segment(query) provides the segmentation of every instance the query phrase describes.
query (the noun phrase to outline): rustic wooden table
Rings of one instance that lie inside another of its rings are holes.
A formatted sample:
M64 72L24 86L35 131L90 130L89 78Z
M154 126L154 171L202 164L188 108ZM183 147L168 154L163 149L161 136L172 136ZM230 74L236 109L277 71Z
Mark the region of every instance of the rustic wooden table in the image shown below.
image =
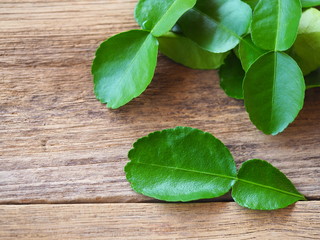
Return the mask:
M119 110L109 110L95 99L90 68L96 47L105 39L119 32L138 27L133 18L133 11L136 0L13 0L0 2L0 207L0 239L207 239L320 239L320 93L319 88L307 91L305 107L297 119L284 133L274 137L263 135L250 123L242 102L228 98L219 87L219 81L216 71L200 71L188 69L160 56L157 71L153 82L144 94ZM245 160L253 158L266 159L284 172L310 201L301 202L282 210L270 212L253 211L242 208L232 202L228 195L213 202L182 204L169 204L161 203L133 192L125 178L123 168L127 161L127 153L134 141L150 132L181 125L195 127L212 133L230 147L238 165Z

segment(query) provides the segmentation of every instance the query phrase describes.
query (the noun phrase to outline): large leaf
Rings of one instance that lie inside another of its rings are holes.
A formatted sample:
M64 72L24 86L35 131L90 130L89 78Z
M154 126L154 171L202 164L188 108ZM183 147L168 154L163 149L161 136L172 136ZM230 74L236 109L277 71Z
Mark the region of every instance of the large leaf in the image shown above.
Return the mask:
M304 196L299 193L289 179L280 171L267 162L262 160L255 159L244 162L238 173L238 180L234 185L232 189L232 198L240 205L251 209L262 210L272 210L286 207L300 200L305 200Z
M135 18L139 24L143 29L150 30L154 36L160 36L166 33L171 30L171 28L175 25L178 20L184 13L195 5L196 1L197 0L140 0L136 7L135 12Z
M108 108L119 108L138 96L144 91L151 81L155 70L157 60L158 48L158 41L149 33L142 30L134 30L132 31L122 33L110 38L101 44L97 51L92 67L92 73L94 76L94 89L96 96L102 103L107 103Z
M263 49L268 50L283 51L289 49L295 41L298 29L300 17L302 12L300 0L260 0L256 6L253 15L251 30L252 34L252 39L255 44L259 47Z
M306 88L308 89L318 87L320 87L320 68L315 71L306 76L305 75Z
M203 132L199 130L185 127L178 127L174 129L170 129L152 133L146 137L140 139L134 144L134 148L130 151L128 156L130 161L125 168L127 178L134 190L145 195L162 200L171 201L188 201L200 199L205 199L220 196L228 192L236 179L236 167L232 155L223 143L208 133Z
M198 0L194 8L185 13L179 20L178 23L184 34L205 49L209 51L217 53L226 52L235 47L239 42L241 38L240 36L247 33L251 21L252 13L250 6L239 0Z
M264 54L266 53L266 51L259 48L252 42L250 35L248 35L240 41L239 48L239 58L240 56L242 66L245 71L249 71L248 70L253 63L260 57Z
M176 62L184 65L191 68L198 69L215 69L220 67L224 62L224 60L228 53L213 53L205 50L201 48L195 43L188 38L178 34L173 33L169 33L157 38L160 44L159 49L162 53L170 58Z
M305 8L310 7L319 6L320 4L320 0L301 0L302 6L303 7Z
M220 81L220 85L221 87L229 97L235 98L238 99L243 99L243 89L242 87L245 74L244 70L242 68L240 61L233 52L226 59L225 64L221 67L219 71Z
M272 52L264 55L260 58L251 66L246 75L244 82L244 93L245 105L251 120L256 126L260 130L267 134L271 134L275 135L284 130L296 117L303 106L304 101L305 85L302 73L296 62L286 54L277 52Z
M305 75L315 70L320 67L320 11L314 8L311 8L304 12L300 22L298 36L296 41L294 44L292 51L292 55L298 63L302 70Z

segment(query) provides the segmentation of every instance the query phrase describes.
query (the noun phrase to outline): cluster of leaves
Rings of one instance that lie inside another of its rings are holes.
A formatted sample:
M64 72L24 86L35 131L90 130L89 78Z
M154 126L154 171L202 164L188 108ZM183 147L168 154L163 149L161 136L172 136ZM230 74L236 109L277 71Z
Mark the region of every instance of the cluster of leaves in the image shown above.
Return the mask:
M129 152L128 156L131 161L125 167L126 176L132 187L137 192L158 199L166 201L189 201L201 199L207 199L221 196L228 192L232 187L232 198L240 205L251 209L262 210L272 210L286 207L300 200L305 200L304 196L299 193L289 179L281 172L266 161L257 159L249 160L243 163L239 171L237 172L234 159L227 147L219 140L209 133L196 129L185 127L178 127L173 129L167 129L160 132L154 132L134 143L133 148Z
M158 50L173 60L190 68L203 69L220 69L221 86L228 96L239 99L243 99L251 120L263 133L275 135L284 130L296 117L303 106L306 86L304 76L316 71L306 78L307 88L319 87L320 47L320 11L315 8L306 9L320 4L320 0L162 0L140 0L135 10L135 17L142 29L125 32L110 38L101 44L96 53L92 68L94 79L96 97L110 108L119 108L138 96L147 88L153 77L157 61Z

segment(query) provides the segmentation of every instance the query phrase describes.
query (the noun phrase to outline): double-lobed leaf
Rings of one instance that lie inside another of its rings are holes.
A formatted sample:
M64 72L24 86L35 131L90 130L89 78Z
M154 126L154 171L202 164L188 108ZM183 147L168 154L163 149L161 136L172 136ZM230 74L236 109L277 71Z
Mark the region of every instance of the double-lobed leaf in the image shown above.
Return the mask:
M157 37L162 35L166 33L171 30L171 29L182 15L196 4L196 0L140 0L137 5L135 11L135 17L140 26L144 29L151 31L152 34Z
M249 5L239 0L198 0L195 6L187 12L179 19L178 24L184 34L203 48L209 51L217 53L227 52L236 46L240 42L241 36L248 32L252 15L252 11Z
M284 51L290 48L293 44L296 38L300 19L302 11L301 6L300 0L260 0L256 6L253 13L251 29L252 39L255 44L262 49L267 50L280 51Z
M256 127L265 133L275 135L284 130L296 117L302 108L303 107L305 92L305 84L302 72L296 62L289 56L284 53L276 52L270 52L259 58L250 68L246 74L243 86L245 103L246 109L250 116L251 121L256 125Z
M97 98L103 103L107 103L107 106L114 109L122 106L141 94L147 87L150 83L153 77L157 61L158 49L158 40L147 31L139 30L132 30L132 31L121 33L110 38L101 44L97 51L92 67L92 73L94 76L94 90Z
M232 156L228 149L217 139L210 134L199 130L185 127L178 127L174 129L169 129L152 133L146 137L140 139L134 144L134 148L128 154L130 161L125 168L127 174L127 178L134 190L147 196L167 201L188 201L211 198L220 196L228 192L235 181L236 173L236 167Z
M296 189L289 179L281 172L270 164L265 161L256 159L245 162L237 175L235 163L231 154L224 144L219 140L210 134L197 129L185 127L178 127L173 129L169 129L152 133L147 136L142 138L135 142L128 155L130 161L125 168L126 176L132 187L137 192L158 199L168 201L188 201L211 198L220 196L227 192L232 188L232 195L235 201L242 206L253 209L266 210L271 210L285 207L297 201L306 199Z
M258 210L273 210L286 207L300 200L305 200L304 196L299 193L289 179L280 171L267 162L259 159L253 159L243 163L238 173L238 179L232 188L232 197L240 206Z
M314 8L311 8L304 12L302 15L300 23L299 28L297 39L293 46L291 53L294 58L298 63L302 70L305 75L315 70L320 67L320 11Z
M182 35L173 33L172 32L164 35L158 38L159 44L159 49L161 53L162 53L176 62L193 69L216 69L220 67L224 62L225 57L226 59L227 53L213 53L205 50L188 38Z

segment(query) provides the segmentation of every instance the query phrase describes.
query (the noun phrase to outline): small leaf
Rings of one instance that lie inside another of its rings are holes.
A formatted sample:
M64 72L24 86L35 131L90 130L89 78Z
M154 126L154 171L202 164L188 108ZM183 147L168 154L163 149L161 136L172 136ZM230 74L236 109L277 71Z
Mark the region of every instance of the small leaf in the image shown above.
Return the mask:
M304 196L299 193L289 179L280 171L269 163L265 161L257 159L244 162L238 173L238 180L234 185L232 189L232 198L240 205L251 209L262 210L273 210L286 207L300 200L305 200Z
M216 69L220 67L223 63L227 53L213 53L205 50L201 48L195 43L188 38L184 37L184 36L173 33L169 33L158 38L160 44L159 49L162 53L176 62L184 65L191 68L198 69Z
M94 76L94 90L97 98L103 103L107 103L109 108L119 108L141 94L147 87L151 81L155 70L157 60L158 48L158 44L157 39L147 32L142 30L134 30L122 33L110 38L101 44L97 51L92 67L92 73Z
M307 89L313 88L320 87L320 68L315 71L306 76L305 75L305 80Z
M295 42L291 53L293 57L298 63L302 70L305 75L315 70L320 67L320 11L314 8L306 10L303 14L300 22L298 36L296 42Z
M246 75L243 86L244 90L244 96L246 109L250 116L251 121L256 125L256 127L266 134L271 134L275 135L284 130L296 117L303 106L305 89L305 84L301 70L295 61L286 54L277 52L272 52L264 55L260 58L251 66Z
M283 51L289 49L293 44L296 38L299 24L300 17L302 12L300 0L260 0L256 6L254 10L251 28L252 32L252 39L255 44L259 47L266 50Z
M236 54L232 53L226 58L225 64L221 67L219 71L220 81L220 85L221 87L229 97L235 98L238 99L243 99L243 90L242 86L243 84L243 80L245 76L245 72L242 68L240 61L235 55Z
M301 0L302 6L303 8L312 7L319 6L320 4L320 0Z
M196 5L182 16L179 20L178 23L184 34L203 48L209 51L217 53L226 52L235 47L239 42L241 38L240 36L248 32L252 15L252 10L247 4L239 0L198 0Z
M128 156L130 161L125 168L126 176L132 187L137 192L158 199L168 201L188 201L211 198L220 196L228 192L234 183L236 176L236 167L232 155L222 142L217 139L210 134L199 130L185 127L176 127L178 128L164 130L160 132L155 132L150 134L146 137L140 139L134 144L134 148L130 151Z
M142 28L146 30L150 30L153 35L157 37L162 35L166 33L171 30L171 28L175 25L178 20L184 13L195 5L196 1L197 0L140 0L136 7L135 12L135 17L137 21Z
M251 65L260 57L264 54L266 53L266 51L259 48L252 42L250 35L248 35L240 41L239 48L239 54L241 61L242 66L245 71L247 72Z

